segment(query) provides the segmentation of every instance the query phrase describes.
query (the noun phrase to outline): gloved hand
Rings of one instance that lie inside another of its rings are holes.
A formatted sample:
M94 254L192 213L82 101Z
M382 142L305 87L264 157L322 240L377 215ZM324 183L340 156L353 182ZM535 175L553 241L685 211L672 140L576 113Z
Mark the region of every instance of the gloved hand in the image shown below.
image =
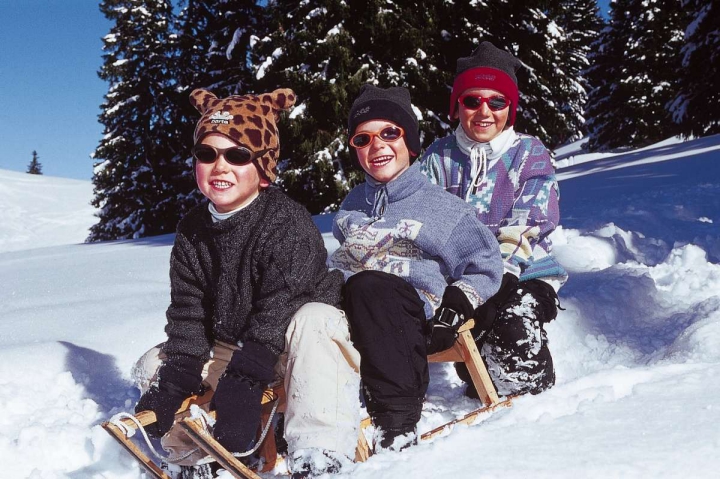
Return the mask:
M452 347L458 336L458 329L473 316L473 309L472 305L462 290L455 286L448 286L445 290L441 304L437 310L434 317L430 322L429 329L427 336L427 355L432 354Z
M243 452L248 449L255 436L260 420L262 395L267 386L274 378L274 367L278 357L262 345L252 342L245 342L243 347L235 351L224 374L220 379L212 399L210 408L216 410L216 421L213 431L214 438L230 452Z
M510 273L505 273L502 278L501 286L498 292L477 308L474 313L475 325L472 330L473 337L476 341L481 341L491 329L501 307L509 301L517 292L519 281L517 277Z
M520 294L530 293L538 303L537 318L541 323L548 323L557 317L559 302L557 294L551 285L541 280L535 279L520 283L519 288L523 292Z
M142 395L135 408L135 413L146 411L153 411L156 416L156 422L144 427L150 437L159 438L166 434L173 425L175 414L186 398L199 391L201 382L200 371L203 365L193 358L185 358L180 357L167 360L160 368L158 372L158 384L152 386Z

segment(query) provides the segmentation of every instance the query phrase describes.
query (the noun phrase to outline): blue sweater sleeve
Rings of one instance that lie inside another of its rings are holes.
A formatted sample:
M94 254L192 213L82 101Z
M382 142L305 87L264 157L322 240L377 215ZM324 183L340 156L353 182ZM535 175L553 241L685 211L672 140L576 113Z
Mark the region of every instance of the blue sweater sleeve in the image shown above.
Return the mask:
M497 240L489 229L478 220L472 213L468 213L457 223L441 253L442 258L446 265L450 276L448 280L449 284L459 287L466 295L474 307L481 305L497 292L500 286L503 273L503 265Z

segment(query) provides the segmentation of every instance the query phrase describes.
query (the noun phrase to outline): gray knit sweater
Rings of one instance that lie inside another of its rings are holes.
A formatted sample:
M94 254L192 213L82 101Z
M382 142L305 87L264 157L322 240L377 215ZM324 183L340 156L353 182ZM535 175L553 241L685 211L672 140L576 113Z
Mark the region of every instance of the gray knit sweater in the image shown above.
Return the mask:
M270 188L259 195L252 203L229 218L213 224L207 205L203 204L190 211L179 224L170 262L171 304L167 311L167 341L163 349L170 359L174 355L196 358L195 364L203 364L209 357L210 350L215 340L235 344L239 341L254 341L277 355L284 350L284 335L294 313L305 303L314 301L338 305L343 278L338 272L328 272L326 264L327 253L322 238L306 209L290 199L277 188Z
M430 184L420 170L419 165L415 164L391 182L384 184L376 182L367 175L366 182L354 188L342 203L333 226L333 232L340 245L330 258L330 266L341 270L346 278L363 270L383 271L403 278L415 288L425 303L425 314L430 319L441 301L445 288L449 285L459 286L474 306L481 304L498 291L503 273L503 266L497 241L492 233L476 217L474 208L436 185Z

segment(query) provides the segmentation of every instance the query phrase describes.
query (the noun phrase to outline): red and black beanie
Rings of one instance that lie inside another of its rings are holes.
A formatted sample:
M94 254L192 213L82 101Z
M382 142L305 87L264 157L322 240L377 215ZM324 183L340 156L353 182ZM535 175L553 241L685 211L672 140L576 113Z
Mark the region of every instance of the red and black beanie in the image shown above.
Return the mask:
M488 41L484 41L477 47L469 57L462 57L457 60L456 74L451 95L449 116L451 120L455 119L457 114L457 105L460 95L465 91L472 88L486 88L496 90L506 96L511 102L508 120L508 125L514 125L519 95L516 73L523 65L516 57L509 53L496 47Z
M391 87L387 89L383 89L370 84L366 84L361 87L360 93L351 106L348 121L348 141L354 134L358 126L365 122L375 120L385 120L396 124L404 129L406 145L412 156L416 156L420 153L421 145L418 120L412 108L410 93L405 87ZM350 147L351 158L357 160L355 149Z

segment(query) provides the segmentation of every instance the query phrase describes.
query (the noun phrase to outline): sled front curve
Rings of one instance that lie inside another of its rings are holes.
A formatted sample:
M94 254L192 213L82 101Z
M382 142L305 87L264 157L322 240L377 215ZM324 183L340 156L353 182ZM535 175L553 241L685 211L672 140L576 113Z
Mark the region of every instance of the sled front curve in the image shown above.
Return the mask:
M154 479L171 479L169 475L164 471L146 454L133 442L131 436L126 434L125 430L113 422L107 421L102 423L102 427L128 452L135 458L143 469ZM213 393L209 391L204 394L199 396L192 396L186 399L181 406L176 414L176 418L181 418L187 416L191 405L197 405L202 406L208 404ZM134 415L135 418L143 427L155 423L157 419L155 413L151 411L143 411ZM133 431L137 429L137 424L132 420L127 418L119 420L127 429Z

